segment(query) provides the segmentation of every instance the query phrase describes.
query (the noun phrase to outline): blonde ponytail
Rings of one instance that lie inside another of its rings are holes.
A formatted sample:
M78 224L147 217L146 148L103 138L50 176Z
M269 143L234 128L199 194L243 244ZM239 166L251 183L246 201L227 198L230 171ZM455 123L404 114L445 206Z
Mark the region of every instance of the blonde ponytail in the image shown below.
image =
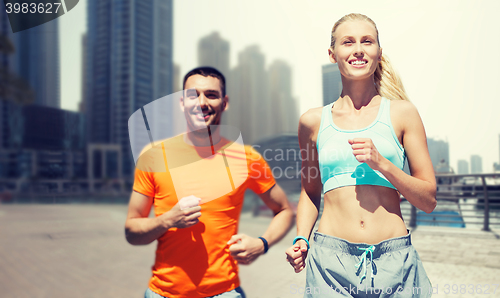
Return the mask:
M404 100L410 101L406 93L401 80L399 76L395 70L392 66L388 58L382 53L382 57L374 74L374 79L377 91L381 96L389 99Z

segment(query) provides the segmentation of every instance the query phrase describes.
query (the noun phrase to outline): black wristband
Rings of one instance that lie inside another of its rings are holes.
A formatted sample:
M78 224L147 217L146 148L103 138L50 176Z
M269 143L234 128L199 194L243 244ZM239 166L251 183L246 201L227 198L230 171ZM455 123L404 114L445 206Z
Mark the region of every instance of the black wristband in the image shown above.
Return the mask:
M262 237L257 237L260 239L261 239L264 245L264 254L267 253L267 252L269 248L269 247L268 243L266 239Z

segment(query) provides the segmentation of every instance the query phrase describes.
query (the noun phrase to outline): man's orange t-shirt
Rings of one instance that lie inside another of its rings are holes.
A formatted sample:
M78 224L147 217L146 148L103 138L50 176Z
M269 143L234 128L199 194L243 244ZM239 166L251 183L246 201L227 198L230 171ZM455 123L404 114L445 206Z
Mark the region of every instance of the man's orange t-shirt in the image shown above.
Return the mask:
M232 143L224 139L212 147L196 147L186 144L181 136L163 142L146 152L139 158L136 169L133 190L140 193L154 198L155 215L158 216L170 210L182 197L193 195L201 198L201 215L197 224L185 229L170 228L158 241L155 263L152 269L153 275L149 283L149 288L160 295L168 297L204 297L217 295L237 288L239 283L237 262L230 256L228 242L232 235L236 234L245 191L248 187L258 194L264 193L272 187L275 183L271 170L260 154L250 147Z

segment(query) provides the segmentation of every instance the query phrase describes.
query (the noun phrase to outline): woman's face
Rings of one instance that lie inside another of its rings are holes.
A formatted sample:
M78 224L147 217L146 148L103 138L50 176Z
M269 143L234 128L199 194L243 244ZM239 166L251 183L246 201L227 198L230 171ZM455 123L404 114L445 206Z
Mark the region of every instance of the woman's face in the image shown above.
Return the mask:
M330 59L333 63L337 63L340 71L343 76L347 78L357 80L369 78L373 75L377 67L382 54L382 50L379 46L377 40L377 33L375 27L369 22L361 20L357 21L347 21L338 26L335 35L336 39L335 44L334 51L329 50Z

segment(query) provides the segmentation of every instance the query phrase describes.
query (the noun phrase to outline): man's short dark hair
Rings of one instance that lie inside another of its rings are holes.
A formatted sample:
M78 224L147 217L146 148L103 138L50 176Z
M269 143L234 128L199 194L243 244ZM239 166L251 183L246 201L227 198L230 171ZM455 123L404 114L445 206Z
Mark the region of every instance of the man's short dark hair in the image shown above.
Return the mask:
M212 67L205 66L201 67L198 67L188 72L185 76L183 82L183 88L184 90L187 79L191 76L196 75L201 75L205 77L209 76L217 78L219 81L222 94L222 98L226 95L225 88L225 78L223 74L219 71Z

